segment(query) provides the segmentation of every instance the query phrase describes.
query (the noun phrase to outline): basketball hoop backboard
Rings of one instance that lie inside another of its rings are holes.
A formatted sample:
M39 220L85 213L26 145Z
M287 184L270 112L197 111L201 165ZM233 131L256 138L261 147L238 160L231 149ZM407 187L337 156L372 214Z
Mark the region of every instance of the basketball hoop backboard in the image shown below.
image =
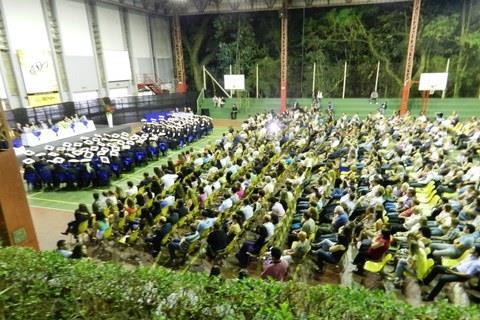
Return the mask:
M429 91L431 95L432 94L436 91L443 91L446 89L447 85L448 77L448 73L422 73L420 77L419 87L419 91Z

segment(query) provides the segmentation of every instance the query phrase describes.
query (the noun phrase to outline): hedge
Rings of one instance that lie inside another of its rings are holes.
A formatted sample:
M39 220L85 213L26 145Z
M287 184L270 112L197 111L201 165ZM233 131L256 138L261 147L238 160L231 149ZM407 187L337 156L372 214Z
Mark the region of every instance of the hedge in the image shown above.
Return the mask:
M414 308L391 295L361 288L349 288L327 285L313 286L298 282L279 283L262 281L256 279L230 280L212 279L203 274L175 272L164 268L137 268L130 270L118 264L96 262L91 260L71 261L51 252L37 253L28 249L10 248L0 248L0 319L212 319L480 319L480 311L477 306L465 308L451 305L445 301Z

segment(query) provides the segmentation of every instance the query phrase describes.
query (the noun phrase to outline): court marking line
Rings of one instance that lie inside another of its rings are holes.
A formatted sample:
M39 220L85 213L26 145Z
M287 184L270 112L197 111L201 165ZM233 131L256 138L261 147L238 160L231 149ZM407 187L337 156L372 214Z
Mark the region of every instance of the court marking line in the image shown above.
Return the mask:
M40 194L44 193L44 191L39 191L41 192L32 193L34 194L28 194L27 192L27 196L32 197L33 197Z
M30 208L34 208L50 210L60 211L70 213L72 212L70 210L62 209L54 207L49 207L34 205L29 205Z
M31 200L37 200L51 202L66 204L74 205L78 205L78 203L66 201L52 199L36 198L31 198Z

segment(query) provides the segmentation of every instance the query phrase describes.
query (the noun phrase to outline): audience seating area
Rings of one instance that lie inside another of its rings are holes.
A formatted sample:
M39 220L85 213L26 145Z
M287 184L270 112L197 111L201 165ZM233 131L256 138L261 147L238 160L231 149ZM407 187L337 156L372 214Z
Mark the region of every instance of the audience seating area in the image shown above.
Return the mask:
M271 263L270 248L280 248L283 252L281 260L288 262L288 273L280 275L277 280L336 282L352 271L357 274L353 279L361 283L373 273L382 283L391 282L401 291L409 280L420 283L426 300L433 300L439 291L443 296L453 285L443 286L451 282L470 292L478 288L480 241L480 166L479 159L480 121L476 119L459 123L457 115L436 119L375 115L365 118L341 116L334 120L317 110L297 108L281 115L259 114L245 121L239 130L230 130L216 143L195 154L184 152L177 159L155 169L153 177L146 176L140 185L96 195L91 211L81 204L69 229L80 242L86 242L97 255L100 249L123 250L127 247L134 252L149 252L158 264L185 271L207 271L227 277L244 276L259 276L263 269ZM457 278L448 278L441 274L451 274L451 270L461 275ZM433 288L427 285L438 275L438 282Z

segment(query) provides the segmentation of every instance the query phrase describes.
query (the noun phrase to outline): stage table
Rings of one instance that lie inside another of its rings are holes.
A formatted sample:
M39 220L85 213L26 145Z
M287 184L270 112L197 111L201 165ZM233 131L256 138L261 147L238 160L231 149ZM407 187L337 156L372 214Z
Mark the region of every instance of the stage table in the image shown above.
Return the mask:
M96 129L94 122L90 120L85 121L80 121L71 123L68 127L57 126L47 129L42 129L31 131L33 132L23 133L21 136L23 146L31 147L75 136L90 132L97 130Z

